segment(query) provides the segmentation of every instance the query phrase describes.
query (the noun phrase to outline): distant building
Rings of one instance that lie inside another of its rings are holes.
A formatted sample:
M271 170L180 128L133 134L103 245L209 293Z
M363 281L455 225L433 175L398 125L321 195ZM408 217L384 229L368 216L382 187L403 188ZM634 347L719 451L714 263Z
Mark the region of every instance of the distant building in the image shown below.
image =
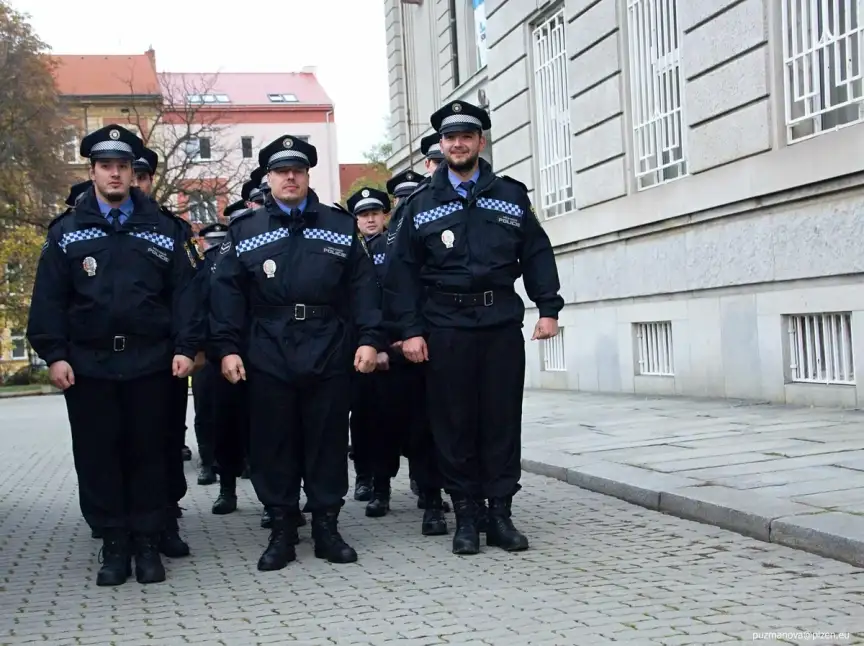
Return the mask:
M416 151L433 109L458 99L489 105L494 169L524 182L555 248L566 306L561 316L562 335L545 343L528 343L528 385L590 391L693 395L849 406L864 405L864 383L856 360L864 358L864 294L861 240L864 233L864 69L861 3L835 0L384 0L394 149L390 168L420 167ZM537 310L527 310L525 332L529 339Z

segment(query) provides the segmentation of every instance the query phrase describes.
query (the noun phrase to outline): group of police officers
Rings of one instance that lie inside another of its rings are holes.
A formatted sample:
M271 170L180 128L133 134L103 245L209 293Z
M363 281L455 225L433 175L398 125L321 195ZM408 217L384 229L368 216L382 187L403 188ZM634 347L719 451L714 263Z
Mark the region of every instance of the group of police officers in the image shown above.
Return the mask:
M217 223L201 229L197 244L187 223L148 197L159 160L133 132L113 123L83 138L80 153L90 160L90 180L72 187L65 212L51 222L38 266L28 327L30 345L48 363L51 382L64 391L83 516L102 545L96 585L120 585L134 572L140 584L166 580L161 555L178 558L191 552L179 533L180 501L186 493L183 463L188 376L192 375L200 484L220 483L212 513L227 514L237 510L237 479L249 476L263 509L261 524L272 532L257 569L278 571L297 558L298 530L310 512L315 556L337 564L355 562L358 555L338 531L338 518L348 490L348 456L356 467L354 498L366 502L366 516L381 517L390 511L391 483L406 456L425 536L448 534L442 490L448 493L456 521L452 550L456 554L478 554L482 532L488 545L511 551L528 549L528 540L511 521L511 502L520 485L521 407L525 365L524 304L514 286L519 277L540 314L531 339L554 337L562 301L552 248L520 181L496 174L481 156L491 124L487 111L458 100L432 114L434 133L421 141L428 176L407 169L387 182L387 193L367 186L348 198L346 207L322 204L308 184L318 151L308 142L286 134L265 146L239 200L225 209L228 225Z

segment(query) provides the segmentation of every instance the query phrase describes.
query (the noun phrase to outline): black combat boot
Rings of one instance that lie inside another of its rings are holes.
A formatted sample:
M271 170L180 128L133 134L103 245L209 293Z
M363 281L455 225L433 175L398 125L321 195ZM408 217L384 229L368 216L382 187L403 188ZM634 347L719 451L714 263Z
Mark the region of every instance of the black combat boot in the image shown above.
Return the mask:
M463 555L477 554L480 550L480 539L477 524L477 506L474 499L467 496L452 494L451 497L456 517L457 525L453 540L453 546L452 550L454 554Z
M231 513L237 510L236 479L234 476L222 475L220 478L220 492L218 497L214 503L211 512L217 515L223 515Z
M514 527L511 518L511 509L512 497L506 498L490 498L489 503L489 510L487 532L487 545L499 547L507 551L523 551L529 548L528 539Z
M383 517L389 512L390 508L391 487L389 478L375 478L373 486L373 493L372 500L366 505L365 514L368 517Z
M135 572L138 583L143 584L163 582L166 578L166 573L158 550L159 534L137 534L133 537L135 560Z
M190 549L188 545L179 535L179 527L177 519L169 515L166 519L165 528L160 535L158 545L159 551L164 555L170 558L178 558L185 557L190 555Z
M424 536L434 536L447 534L448 530L441 493L439 489L430 489L426 494L426 508L424 512L421 531Z
M100 554L101 567L97 575L96 586L116 586L125 583L131 574L131 560L129 549L128 533L123 529L106 529L101 533L104 533L103 544Z
M367 502L372 500L373 496L373 480L371 475L359 474L356 477L355 484L354 499L358 501L363 501Z
M488 510L486 500L483 498L477 498L475 501L478 511L477 524L479 533L487 533L488 519Z
M357 561L357 552L345 542L338 531L338 523L339 509L326 511L312 511L312 535L314 542L314 553L317 558L325 559L332 563L351 563Z
M283 508L271 508L272 526L268 545L258 562L257 567L258 571L274 571L283 569L291 562L296 560L295 541L297 534L295 522L296 514L291 510Z
M272 529L273 525L273 521L272 510L266 506L263 506L262 513L260 523L261 528L268 529Z
M417 508L424 510L428 508L428 498L429 492L434 490L425 490L419 489L417 496ZM450 512L451 510L450 504L442 499L442 508L444 512ZM436 489L438 497L441 498L441 489Z

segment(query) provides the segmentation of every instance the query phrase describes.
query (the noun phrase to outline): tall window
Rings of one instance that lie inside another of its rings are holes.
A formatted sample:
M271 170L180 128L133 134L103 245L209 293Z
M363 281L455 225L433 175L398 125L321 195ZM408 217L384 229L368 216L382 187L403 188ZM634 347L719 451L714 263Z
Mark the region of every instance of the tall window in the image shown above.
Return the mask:
M242 158L246 159L253 157L253 152L252 137L241 137Z
M784 60L785 111L788 141L794 142L861 121L864 117L864 81L862 77L864 54L861 19L863 0L781 0L782 8Z
M449 0L449 20L451 59L452 74L454 87L461 85L461 81L459 59L459 32L457 8L457 4L458 0Z
M25 335L23 330L17 329L19 330L12 330L10 336L10 356L11 360L27 360L27 347Z
M65 163L74 164L78 162L79 144L79 140L76 129L73 127L65 128L65 138L62 150L62 158Z
M185 146L187 154L192 157L197 161L206 161L211 159L211 139L208 137L194 137L187 140Z
M548 218L567 213L575 208L574 195L568 82L567 75L566 24L563 8L534 29L532 34L533 44L535 88L535 125L537 136L537 156L539 167L539 205L544 216Z
M640 190L682 177L687 174L685 126L682 101L683 91L683 76L680 64L682 38L678 18L678 0L628 0L628 32L635 165L637 185Z

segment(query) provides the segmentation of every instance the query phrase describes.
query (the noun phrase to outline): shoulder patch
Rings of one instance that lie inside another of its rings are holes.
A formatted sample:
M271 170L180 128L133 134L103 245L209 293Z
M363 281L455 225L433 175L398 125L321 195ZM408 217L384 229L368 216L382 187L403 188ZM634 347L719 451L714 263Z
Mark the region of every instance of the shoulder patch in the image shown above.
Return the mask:
M527 194L528 192L527 186L523 183L509 176L505 175L499 175L500 179L515 185L519 187L521 190Z

